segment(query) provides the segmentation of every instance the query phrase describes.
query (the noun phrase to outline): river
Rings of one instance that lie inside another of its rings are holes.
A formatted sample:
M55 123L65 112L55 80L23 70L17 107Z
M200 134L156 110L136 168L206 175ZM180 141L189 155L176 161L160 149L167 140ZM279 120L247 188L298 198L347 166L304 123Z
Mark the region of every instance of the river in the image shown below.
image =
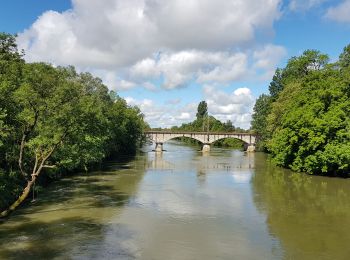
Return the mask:
M16 211L10 219L0 225L0 259L350 259L350 179L320 177L294 173L273 166L264 153L247 153L237 150L215 148L208 154L203 154L195 147L174 141L164 144L167 151L157 155L147 146L134 158L125 163L108 163L105 170L66 178L54 183L40 193L36 201Z

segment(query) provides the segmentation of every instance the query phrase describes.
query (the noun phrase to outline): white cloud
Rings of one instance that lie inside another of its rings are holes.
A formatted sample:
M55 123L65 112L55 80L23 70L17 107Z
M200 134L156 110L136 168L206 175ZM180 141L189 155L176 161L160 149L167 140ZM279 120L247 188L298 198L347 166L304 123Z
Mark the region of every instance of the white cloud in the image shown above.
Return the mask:
M140 61L131 67L130 72L130 77L140 81L150 79L155 79L162 76L163 80L162 87L166 89L171 89L183 87L191 81L195 81L199 83L220 83L225 84L234 81L245 79L249 77L254 77L254 70L260 70L264 71L263 81L272 76L276 66L286 53L285 47L269 44L260 49L256 50L252 54L240 52L222 52L218 51L214 52L193 50L183 51L172 53L164 53L158 54L156 58L147 58ZM253 59L253 64L249 64L249 59Z
M181 120L187 120L191 119L191 114L187 112L182 112L178 117L177 115L176 119Z
M137 86L137 84L136 83L119 77L114 71L104 70L92 70L93 74L97 76L102 79L103 83L108 86L111 90L126 90L131 89Z
M156 65L156 61L150 58L147 58L142 60L137 63L132 67L131 66L130 73L131 75L137 78L145 79L150 78L154 78L159 76L160 74L160 72Z
M125 99L129 105L133 106L137 105L145 116L145 120L153 127L160 127L167 128L187 122L194 120L197 107L197 104L191 103L185 105L181 105L180 101L174 100L165 104L160 104L153 101L149 99L138 100L131 97L126 97ZM177 101L176 105L174 102Z
M166 1L156 0L111 0L99 1L73 0L72 9L61 13L50 11L43 13L30 28L19 34L18 39L19 48L25 50L27 61L45 61L60 65L75 65L82 71L91 70L97 71L109 87L118 90L125 90L138 86L154 91L158 88L152 82L162 77L161 84L164 89L172 89L184 87L193 80L200 83L213 82L225 83L243 79L252 71L249 67L250 50L245 49L247 45L255 42L255 32L269 32L273 30L273 22L280 17L280 0L263 1L259 0L193 0L189 1L179 0Z
M255 0L198 0L185 1L181 0L166 1L156 0L112 0L98 1L74 0L72 9L61 13L50 11L44 12L29 29L19 34L18 40L19 46L27 52L27 59L34 61L41 60L66 65L70 64L82 67L115 68L129 66L158 52L171 50L177 52L183 50L193 49L209 51L238 48L255 40L255 30L271 31L274 21L279 18L280 14L279 8L280 0L271 0L267 1Z
M290 10L295 11L305 11L321 4L330 0L291 0L288 6Z
M263 71L262 79L267 80L271 79L274 74L275 70L277 66L283 57L284 58L287 54L287 52L285 48L281 46L279 46L268 44L270 45L265 45L262 49L254 51L253 55L254 61L253 69L259 69Z
M209 112L213 116L223 122L231 120L235 126L241 127L247 129L250 127L251 116L253 107L256 99L252 95L250 89L246 88L239 88L234 91L230 94L219 90L212 86L207 85L203 89L206 100L208 104Z
M100 77L109 88L120 91L140 87L150 91L159 91L183 88L192 83L217 85L228 85L234 82L245 80L265 80L272 75L276 66L285 54L285 49L281 46L257 42L256 35L272 36L273 22L279 19L282 0L215 0L174 0L170 1L154 0L106 0L102 1L72 0L72 9L61 13L50 11L44 13L26 30L19 34L17 40L20 49L25 49L27 61L44 61L59 65L75 65L79 71L90 71ZM163 104L147 99L137 100L128 98L128 103L139 106L152 126L166 127L194 120L197 104ZM208 101L213 103L213 110L221 120L232 120L236 126L248 127L250 116L251 94L234 92L226 99L227 93L215 90L210 94L224 97L220 100L207 95ZM269 37L261 37L267 41Z
M241 79L248 74L248 66L247 55L243 53L230 54L226 53L217 53L216 56L217 61L216 66L213 66L212 69L207 69L207 71L201 70L198 77L198 82L215 82L226 83L232 81Z
M192 50L193 51L182 51L174 53L164 53L159 55L158 60L147 58L132 66L130 70L132 78L139 79L155 78L162 75L164 80L162 86L167 89L171 89L181 87L191 80L196 80L199 82L206 82L210 81L221 82L228 82L244 76L247 72L247 55L242 53L232 54L225 52L208 52Z
M252 111L255 100L249 88L238 88L231 93L227 93L212 86L206 85L203 89L204 98L208 104L208 108L209 114L224 122L228 120L231 120L235 126L241 127L247 129L250 127L250 123ZM189 103L184 105L177 99L169 100L163 104L160 104L149 99L144 99L138 100L131 97L127 97L126 100L128 104L133 106L138 105L145 116L146 121L153 127L162 127L166 128L193 121L197 111L198 102Z
M330 19L338 22L349 23L350 21L350 0L346 0L341 3L338 6L332 7L327 10L326 17Z

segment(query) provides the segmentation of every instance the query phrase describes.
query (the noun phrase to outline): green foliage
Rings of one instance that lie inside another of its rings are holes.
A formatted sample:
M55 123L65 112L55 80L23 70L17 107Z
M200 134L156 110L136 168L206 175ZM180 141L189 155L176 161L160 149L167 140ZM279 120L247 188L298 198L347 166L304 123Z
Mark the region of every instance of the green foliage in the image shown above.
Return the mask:
M227 122L223 123L212 116L208 116L210 117L205 117L197 119L192 122L183 124L179 127L172 127L172 130L179 130L193 132L200 132L204 131L215 132L232 132L236 130L231 121L229 119ZM241 129L239 130L243 131L245 130Z
M88 73L77 73L73 67L56 67L43 63L25 63L22 58L23 54L18 52L14 37L7 34L0 34L0 191L2 195L0 201L0 210L6 208L19 194L26 183L35 175L47 175L53 172L67 172L75 170L87 169L109 157L124 153L134 153L142 135L143 131L147 126L140 111L137 107L129 107L126 102L108 89L99 78L94 77Z
M229 120L223 123L212 116L208 116L207 108L207 104L205 101L201 101L198 106L198 110L197 117L193 122L187 123L182 124L180 127L176 126L172 127L171 130L176 131L201 132L240 132L242 133L247 131L233 125L232 121ZM243 144L241 140L236 139L228 138L219 140L214 143L215 146L225 147L242 148ZM196 140L187 138L180 138L182 141L190 143L199 143Z
M349 90L349 84L342 81L341 74L336 71L331 71L325 70L323 71L315 72L306 79L298 88L291 84L287 89L284 94L288 99L277 100L273 107L270 117L270 126L273 126L272 138L269 142L269 149L275 161L278 165L285 166L297 171L304 171L310 173L324 174L328 173L337 174L345 174L349 172L350 152L350 107ZM280 109L283 104L284 108Z
M201 101L198 106L197 111L197 115L196 113L197 120L200 119L202 119L208 115L208 109L206 101Z
M214 141L214 146L224 147L228 147L232 148L241 149L244 147L244 142L238 139L232 138L224 138L226 139L221 139L215 142Z
M350 44L346 46L343 51L340 55L338 63L339 63L340 68L345 69L350 67Z
M269 134L267 130L267 118L270 112L271 108L272 99L271 96L265 94L261 94L263 95L260 95L255 104L253 110L252 120L251 125L252 130L258 134L259 134L260 139L259 137L258 149L263 150L267 149L266 148L266 144L265 143L269 136Z
M281 80L284 84L288 84L289 82L302 81L304 77L308 76L312 72L323 69L327 64L329 60L328 55L323 54L316 50L306 50L301 56L297 57L293 57L288 61L287 66L283 69L282 73Z
M348 175L350 171L350 84L349 69L347 61L349 48L347 46L336 64L327 64L328 56L313 50L305 51L302 56L291 58L285 68L279 72L279 81L283 83L283 87L276 96L270 87L270 95L263 95L259 97L254 108L252 127L255 131L262 135L264 142L274 161L277 165L290 168L295 171L301 171L313 174Z
M271 82L269 86L269 90L272 100L276 100L278 98L278 94L282 91L284 87L283 80L283 74L282 76L283 70L279 69L276 69L275 73Z

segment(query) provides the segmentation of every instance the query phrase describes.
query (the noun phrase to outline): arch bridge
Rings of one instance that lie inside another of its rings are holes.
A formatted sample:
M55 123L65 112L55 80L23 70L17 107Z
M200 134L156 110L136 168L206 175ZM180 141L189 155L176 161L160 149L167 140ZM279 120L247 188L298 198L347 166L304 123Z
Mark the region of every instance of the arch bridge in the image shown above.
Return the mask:
M182 131L184 132L176 131L145 131L146 136L156 144L155 152L159 152L163 151L163 143L172 139L180 137L186 137L194 139L202 143L202 151L206 152L210 151L210 145L216 141L226 138L235 138L240 140L245 143L245 147L248 152L252 152L255 151L255 146L257 139L257 135L249 133L222 132L188 132Z

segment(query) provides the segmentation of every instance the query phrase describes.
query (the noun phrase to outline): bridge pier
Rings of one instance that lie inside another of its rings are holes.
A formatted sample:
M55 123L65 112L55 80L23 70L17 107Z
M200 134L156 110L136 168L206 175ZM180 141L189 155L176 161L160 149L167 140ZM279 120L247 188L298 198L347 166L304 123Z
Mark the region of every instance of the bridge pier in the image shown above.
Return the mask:
M247 147L246 151L249 152L255 152L255 148L256 149L254 144L249 144Z
M202 152L209 152L210 150L210 144L203 144L202 148Z
M158 152L162 152L163 150L163 143L161 142L156 142L156 146L155 151Z
M145 133L147 137L151 140L156 144L155 151L158 152L163 152L163 143L174 138L181 137L186 137L194 139L198 141L203 144L202 149L203 152L210 152L210 145L216 141L225 138L235 138L240 140L245 143L245 148L244 146L245 151L251 152L255 152L255 144L257 140L258 136L254 134L250 133L221 132L214 132L210 133L206 132L197 132L175 131L146 131Z

